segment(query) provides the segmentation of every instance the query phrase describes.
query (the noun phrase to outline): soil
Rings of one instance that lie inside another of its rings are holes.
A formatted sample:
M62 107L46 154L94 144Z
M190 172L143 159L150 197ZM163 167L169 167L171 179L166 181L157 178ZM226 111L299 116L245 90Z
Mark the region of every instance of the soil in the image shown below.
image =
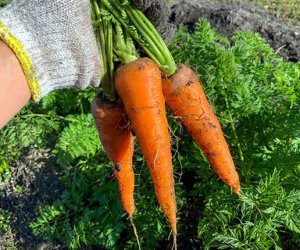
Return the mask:
M177 25L183 24L187 25L192 32L195 24L195 22L200 18L205 18L209 20L213 27L215 27L217 31L226 36L230 37L234 32L242 30L260 34L263 37L268 40L274 50L284 57L284 59L289 61L298 62L300 57L300 27L287 24L272 15L265 10L256 6L248 4L243 4L236 1L226 1L222 3L211 3L208 1L197 1L185 0L174 6L172 8L171 20Z
M9 219L13 235L5 240L10 242L4 242L8 245L12 245L19 249L42 250L62 249L59 245L55 245L47 243L41 239L34 236L28 224L36 217L35 213L39 206L47 203L51 203L60 197L63 187L59 179L60 174L59 169L55 162L55 158L51 153L50 149L47 150L43 149L38 150L33 148L28 148L23 154L22 159L14 162L11 167L12 176L9 182L1 186L0 187L1 196L0 197L0 208L9 211L15 216ZM0 245L0 249L7 249ZM0 231L0 237L8 237L1 235Z
M29 148L24 154L21 160L14 163L12 167L12 177L9 182L0 187L0 191L2 195L0 198L0 208L10 211L16 216L11 219L11 227L14 234L6 241L13 241L13 244L19 249L28 249L32 250L47 249L65 249L58 244L51 244L46 242L39 238L35 237L29 227L29 223L36 217L35 213L39 205L51 203L61 196L63 188L59 180L60 174L59 168L55 162L55 157L51 154L51 150L37 150L33 148ZM201 17L208 19L218 32L230 37L235 31L244 30L252 32L257 32L267 39L274 49L287 60L297 62L300 57L300 28L284 23L277 19L267 12L252 5L243 4L233 1L229 1L221 3L212 3L208 1L200 1L184 0L172 7L171 20L177 25L184 24L188 26L192 33L196 21ZM193 211L192 208L186 208L186 213L182 218L186 227L181 229L182 233L179 239L184 239L178 245L184 249L200 249L201 242L197 241L197 228L190 227L199 216L199 211ZM16 186L21 190L16 193ZM1 250L5 248L0 246Z

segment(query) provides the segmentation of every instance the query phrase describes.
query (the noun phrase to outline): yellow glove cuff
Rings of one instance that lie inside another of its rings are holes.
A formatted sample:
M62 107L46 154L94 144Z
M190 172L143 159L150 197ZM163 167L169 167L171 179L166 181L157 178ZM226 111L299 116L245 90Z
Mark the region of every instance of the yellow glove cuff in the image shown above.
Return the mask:
M31 92L32 100L36 101L40 99L41 97L41 91L33 65L23 46L18 39L13 36L4 24L0 21L0 39L2 39L11 49L15 54L19 61L24 73L27 82L29 86Z

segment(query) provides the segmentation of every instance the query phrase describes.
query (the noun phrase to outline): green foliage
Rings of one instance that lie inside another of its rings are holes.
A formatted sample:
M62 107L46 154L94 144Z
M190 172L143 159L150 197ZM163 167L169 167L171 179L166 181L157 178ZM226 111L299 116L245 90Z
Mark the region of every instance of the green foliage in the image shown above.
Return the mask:
M265 41L257 35L243 32L237 33L230 40L217 34L204 19L197 24L194 34L190 34L182 27L170 48L177 62L188 64L198 73L207 94L221 123L241 178L242 194L240 199L224 184L219 180L200 150L179 123L171 115L169 121L172 132L172 149L174 157L174 171L178 209L179 247L183 249L202 248L239 249L297 249L300 243L299 221L300 141L300 64L283 61L269 46ZM0 133L0 182L9 180L11 163L22 156L22 150L29 146L37 148L44 147L51 147L61 169L61 180L65 188L61 197L52 204L40 204L36 219L31 224L34 233L50 241L57 241L71 249L82 249L102 246L108 249L138 249L131 226L120 204L118 190L109 161L100 144L90 111L90 102L97 92L91 88L84 91L65 90L55 91L38 104L30 104L9 124ZM152 249L171 248L172 242L167 240L170 231L168 223L157 203L150 176L138 145L136 145L134 168L136 175L136 186L135 193L136 209L134 219L143 249ZM192 246L188 240L197 236L202 242L202 246ZM192 235L187 229L192 220Z
M48 205L42 208L39 212L40 214L38 220L32 223L31 227L34 233L39 235L48 240L58 240L70 249L77 249L84 246L90 246L95 244L100 245L109 249L115 249L116 243L119 238L121 233L125 226L120 216L115 216L122 213L122 212L115 185L108 183L104 184L95 182L88 187L84 174L73 175L72 181L75 181L74 186L63 193L62 198L52 205Z
M199 223L199 235L203 242L206 249L213 247L224 249L266 249L275 248L279 249L285 244L282 239L283 231L290 236L289 242L299 242L299 208L300 124L300 64L286 62L274 53L265 40L254 34L243 32L236 33L230 41L214 32L207 21L201 20L197 25L194 34L188 34L182 27L171 47L177 62L191 65L197 72L202 82L208 96L221 122L237 167L240 174L243 191L240 201L230 193L228 189L221 189L216 180L205 178L207 165L202 163L200 167L185 162L193 162L190 156L194 155L195 148L186 156L187 151L179 150L183 155L183 165L199 174L206 182L196 182L193 190L194 194L205 199L205 207L203 216Z
M8 211L0 208L0 234L3 234L10 230L10 224L12 213L11 213Z
M240 201L232 199L232 195L228 192L216 192L209 195L206 199L203 219L201 219L198 226L199 236L203 238L205 248L218 247L218 249L271 249L269 248L281 249L280 234L280 230L289 230L300 234L300 222L299 218L300 212L300 190L287 192L282 186L279 173L275 170L273 174L266 178L260 181L257 187L252 186L243 193Z
M92 156L95 156L100 147L98 136L96 129L94 125L93 115L89 114L87 115L71 116L67 118L69 124L62 132L56 145L56 150L53 152L57 152L57 159L59 164L64 165L68 165L72 163L72 161L76 160L81 157L85 158L85 160Z
M0 239L0 243L1 249L16 250L18 249L14 246L13 236L11 228L11 222L13 221L12 214L12 213L7 210L0 208L0 235L1 235Z
M1 160L0 163L0 184L5 182L5 181L9 180L11 176L11 172L8 164L7 161L3 160Z
M0 7L2 7L11 1L9 0L0 0Z

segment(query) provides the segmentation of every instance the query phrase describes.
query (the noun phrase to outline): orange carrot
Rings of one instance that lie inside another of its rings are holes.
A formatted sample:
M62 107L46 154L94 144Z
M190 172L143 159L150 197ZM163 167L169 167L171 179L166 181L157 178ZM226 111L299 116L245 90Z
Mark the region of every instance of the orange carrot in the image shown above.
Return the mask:
M134 173L132 167L132 159L134 148L134 140L122 102L120 100L114 103L113 103L98 95L95 98L92 104L92 111L97 129L99 134L100 140L107 155L114 164L114 172L119 184L119 188L121 200L124 209L129 215L130 220L132 221L133 214L135 210L134 197L133 198L134 190Z
M220 124L208 102L202 87L195 73L188 66L182 66L172 77L163 79L163 91L167 104L175 115L180 119L181 123L185 126L192 137L202 150L215 171L222 180L228 185L239 195L240 187L239 177L234 165L228 146L222 132Z
M125 65L118 69L116 73L115 84L116 89L122 100L127 113L134 130L152 177L156 195L160 205L170 222L174 238L174 243L176 243L176 207L171 150L166 113L165 102L162 91L161 78L161 72L155 63L148 58L141 58Z

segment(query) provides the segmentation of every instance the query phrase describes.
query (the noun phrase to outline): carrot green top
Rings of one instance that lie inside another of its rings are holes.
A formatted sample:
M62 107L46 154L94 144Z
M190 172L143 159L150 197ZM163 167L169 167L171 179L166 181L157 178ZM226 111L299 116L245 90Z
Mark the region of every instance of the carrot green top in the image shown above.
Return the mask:
M112 101L115 101L116 95L114 84L114 69L113 54L114 56L113 49L113 30L112 23L111 19L104 18L101 12L105 11L105 7L100 1L92 0L93 8L93 12L92 13L95 27L95 31L96 39L100 48L101 52L102 68L102 75L101 86L106 96Z
M174 60L169 50L159 34L152 24L143 13L132 4L130 0L125 0L121 4L119 0L101 0L101 4L105 6L107 10L112 16L114 18L120 23L133 38L143 49L147 54L158 66L164 74L169 75L174 74L176 69L176 65Z

